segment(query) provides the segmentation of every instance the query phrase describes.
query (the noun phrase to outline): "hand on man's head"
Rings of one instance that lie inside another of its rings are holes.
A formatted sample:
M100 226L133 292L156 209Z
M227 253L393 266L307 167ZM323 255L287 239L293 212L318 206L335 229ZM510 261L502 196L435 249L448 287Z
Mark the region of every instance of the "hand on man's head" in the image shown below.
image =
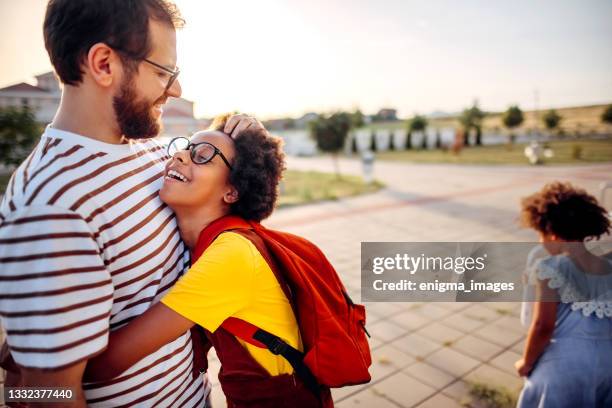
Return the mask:
M229 134L232 138L236 138L239 133L248 128L265 130L265 128L261 122L255 118L246 114L233 114L227 121L224 128L224 133Z

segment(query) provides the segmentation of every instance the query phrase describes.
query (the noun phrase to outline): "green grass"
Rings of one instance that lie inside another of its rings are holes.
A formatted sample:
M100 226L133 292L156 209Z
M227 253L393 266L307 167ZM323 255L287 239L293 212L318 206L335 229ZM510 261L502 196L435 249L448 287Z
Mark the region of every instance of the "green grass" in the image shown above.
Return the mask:
M528 165L528 161L524 154L525 144L516 144L512 146L504 145L466 147L458 154L439 149L378 152L376 156L378 160L401 161L420 163L469 164L504 165ZM548 143L554 153L554 157L544 160L544 164L580 164L600 162L612 162L612 140L582 140L580 141L556 141Z
M353 196L365 193L374 192L382 188L382 184L375 182L371 184L365 184L360 177L343 175L341 179L337 179L336 174L317 172L286 171L285 175L281 188L280 206L307 204L318 201L339 199L345 197ZM0 194L3 194L11 174L0 174Z
M285 172L284 179L281 185L280 206L285 206L305 204L319 201L332 200L378 191L383 185L377 182L370 184L366 184L361 177L344 175L339 180L334 173L326 173L311 171L306 172L289 170Z
M469 390L470 398L468 401L464 401L462 405L466 407L497 408L512 408L516 407L518 396L517 392L513 392L504 387L498 386L477 382L469 382Z

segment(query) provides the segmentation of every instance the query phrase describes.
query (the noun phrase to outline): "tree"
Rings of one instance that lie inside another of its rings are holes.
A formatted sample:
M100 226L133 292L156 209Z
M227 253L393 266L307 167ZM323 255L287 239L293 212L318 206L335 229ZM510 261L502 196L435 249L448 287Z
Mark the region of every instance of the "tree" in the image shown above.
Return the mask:
M309 123L311 135L315 140L318 148L322 151L331 153L337 178L340 179L341 177L338 160L338 154L344 146L351 127L351 115L344 112L337 112L328 116L322 115L316 120Z
M406 150L410 150L412 147L412 133L409 127L406 132L405 147Z
M370 149L372 152L376 152L377 150L377 146L376 131L374 130L372 130L370 144Z
M607 107L602 114L601 118L602 122L608 124L608 125L612 125L612 105L608 105Z
M503 124L510 130L510 143L513 143L515 136L513 133L512 129L516 128L522 124L524 120L524 116L522 110L518 106L514 105L508 108L506 112L504 112L502 119Z
M12 107L0 108L0 163L10 167L19 165L27 156L39 137L41 132L40 126L36 121L33 111L27 107L20 108Z
M543 121L547 129L551 132L558 128L559 125L562 119L562 117L554 110L550 110L543 116Z
M355 135L353 135L351 145L351 149L352 153L358 153L357 136Z
M475 141L475 145L482 145L482 124L485 114L478 106L478 102L475 100L472 106L463 110L462 114L460 115L459 120L464 130L464 133L466 136L464 140L465 145L469 145L469 137L467 137L472 129L475 129L476 135Z
M351 114L351 128L353 129L357 129L363 127L365 124L365 118L362 112L358 109L356 111Z
M435 147L437 149L443 148L442 147L441 134L439 128L437 131L436 129Z
M411 131L423 131L426 129L428 122L427 124L427 119L423 116L419 115L415 115L411 120L409 125Z
M389 150L393 151L396 150L397 150L395 143L395 132L392 128L389 132Z

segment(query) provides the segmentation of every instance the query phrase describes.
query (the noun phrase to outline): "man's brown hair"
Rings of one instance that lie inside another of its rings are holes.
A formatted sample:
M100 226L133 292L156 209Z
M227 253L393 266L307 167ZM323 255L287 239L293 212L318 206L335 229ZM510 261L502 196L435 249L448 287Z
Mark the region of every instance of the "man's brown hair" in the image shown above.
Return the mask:
M70 85L78 85L82 80L83 72L81 66L90 49L94 44L102 42L119 52L128 69L135 69L135 64L147 56L151 50L149 34L149 19L157 20L177 28L183 27L184 21L175 5L168 0L50 0L47 6L43 29L45 45L52 64L61 82Z

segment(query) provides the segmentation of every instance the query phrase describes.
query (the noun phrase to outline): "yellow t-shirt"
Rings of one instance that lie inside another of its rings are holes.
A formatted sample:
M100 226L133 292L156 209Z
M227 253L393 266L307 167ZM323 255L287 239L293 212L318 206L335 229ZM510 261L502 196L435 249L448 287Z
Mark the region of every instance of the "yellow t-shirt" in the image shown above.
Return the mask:
M213 333L228 317L236 317L251 323L279 337L295 348L303 350L298 326L291 306L268 264L250 240L236 233L226 232L218 236L189 270L171 289L161 302L183 316ZM272 353L268 350L254 346L238 339L254 358L262 366L272 375L291 374L294 370L284 357Z

